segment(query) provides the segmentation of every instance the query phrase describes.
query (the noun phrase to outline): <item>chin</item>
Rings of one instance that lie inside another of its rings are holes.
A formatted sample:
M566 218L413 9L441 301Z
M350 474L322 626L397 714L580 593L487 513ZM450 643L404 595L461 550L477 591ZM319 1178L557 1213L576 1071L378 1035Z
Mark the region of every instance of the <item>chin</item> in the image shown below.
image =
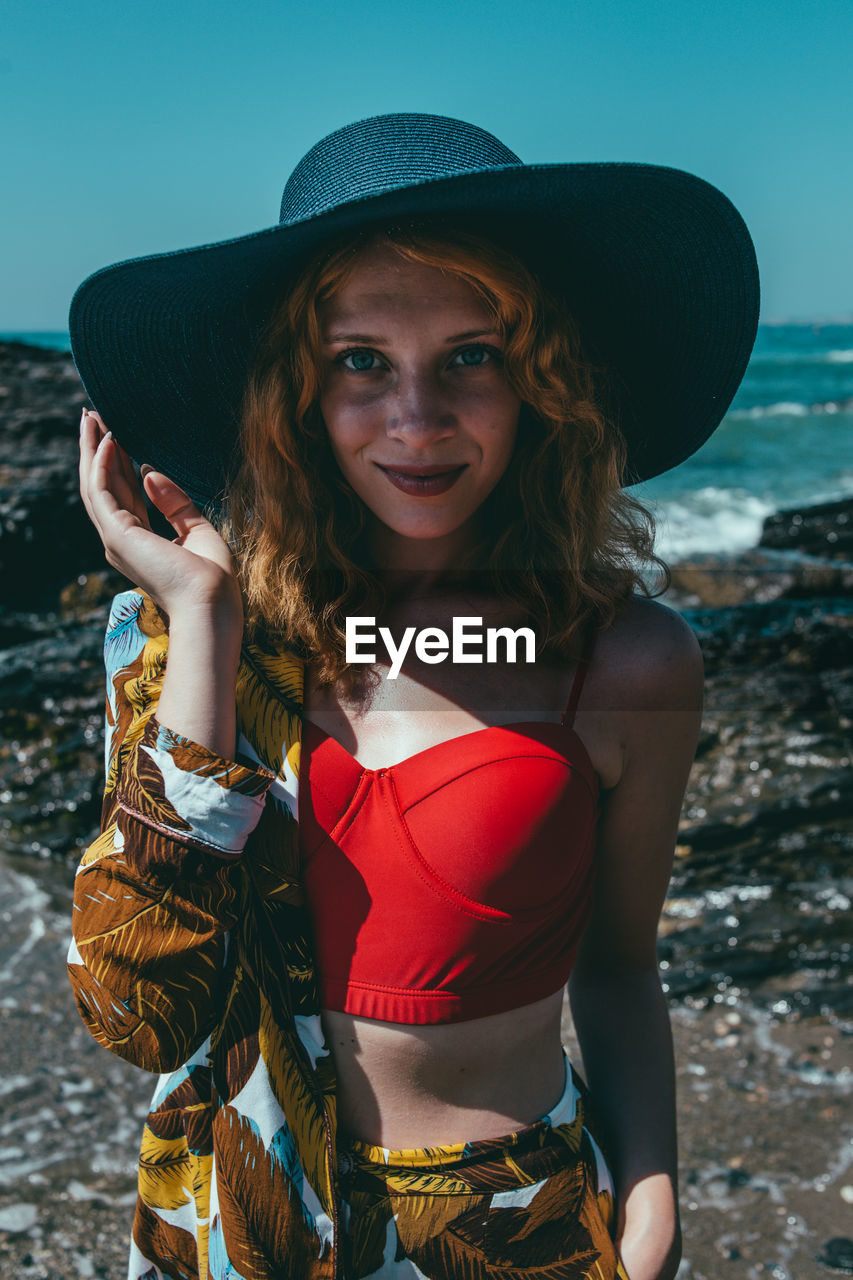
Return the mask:
M380 515L377 517L387 530L397 536L415 541L439 541L455 534L470 518L467 513L456 518L434 519L407 519L398 517L389 519Z

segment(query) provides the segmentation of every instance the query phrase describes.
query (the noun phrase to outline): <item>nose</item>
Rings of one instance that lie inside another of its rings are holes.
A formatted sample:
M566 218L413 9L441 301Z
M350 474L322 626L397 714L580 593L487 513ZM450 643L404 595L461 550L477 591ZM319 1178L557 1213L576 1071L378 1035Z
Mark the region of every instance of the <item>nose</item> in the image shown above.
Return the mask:
M386 431L389 437L404 440L411 446L426 445L454 434L457 428L456 415L435 375L430 371L419 371L400 376L386 421Z

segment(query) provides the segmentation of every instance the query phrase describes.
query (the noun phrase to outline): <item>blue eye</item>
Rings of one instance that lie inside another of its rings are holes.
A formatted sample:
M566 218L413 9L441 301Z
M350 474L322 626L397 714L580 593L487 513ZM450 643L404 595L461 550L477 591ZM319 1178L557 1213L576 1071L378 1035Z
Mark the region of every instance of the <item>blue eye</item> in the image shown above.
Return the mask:
M339 357L340 362L347 368L360 372L374 371L375 366L373 363L377 358L374 353L363 349L343 352ZM353 364L346 364L348 360L352 360Z
M493 363L497 357L497 353L490 348L482 345L472 345L464 348L457 352L455 359L460 360L464 367L478 367L486 363Z

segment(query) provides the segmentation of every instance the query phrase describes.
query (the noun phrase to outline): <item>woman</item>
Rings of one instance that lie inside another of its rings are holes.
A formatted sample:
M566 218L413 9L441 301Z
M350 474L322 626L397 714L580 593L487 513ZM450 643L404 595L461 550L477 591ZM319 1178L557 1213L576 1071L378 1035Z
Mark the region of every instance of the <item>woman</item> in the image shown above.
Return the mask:
M81 492L111 562L139 586L116 599L107 631L108 769L102 832L80 863L69 969L82 1016L100 1043L161 1076L143 1137L131 1277L429 1276L673 1277L680 1257L671 1040L655 959L655 936L701 714L701 660L692 632L644 590L635 557L653 560L649 517L619 486L675 464L710 435L734 393L754 337L758 293L749 236L725 198L690 176L641 166L524 166L494 138L461 122L411 114L358 122L316 145L287 182L280 227L226 244L111 267L80 287L71 311L75 359L100 414L82 415ZM561 994L568 976L591 1102L560 1045ZM144 491L173 527L174 542L152 530L129 456L144 462ZM478 661L476 641L447 652L459 624L497 633ZM353 621L369 636L363 663L345 645Z

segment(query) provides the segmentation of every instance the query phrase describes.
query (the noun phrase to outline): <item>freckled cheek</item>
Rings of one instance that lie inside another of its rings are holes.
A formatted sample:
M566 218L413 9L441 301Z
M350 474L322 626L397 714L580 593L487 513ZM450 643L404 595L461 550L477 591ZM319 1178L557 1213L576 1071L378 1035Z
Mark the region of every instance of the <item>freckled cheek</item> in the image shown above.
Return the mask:
M494 388L470 388L465 395L457 399L457 410L472 420L478 420L485 425L505 429L507 425L517 423L522 400L509 388L503 385L499 390Z
M326 426L332 448L336 455L350 455L371 442L381 428L375 409L368 405L353 403L348 399L329 395L320 397L320 411Z
M496 405L493 400L488 410L481 415L478 434L494 465L503 469L509 461L513 453L517 439L520 408L520 400L508 398L506 402Z

